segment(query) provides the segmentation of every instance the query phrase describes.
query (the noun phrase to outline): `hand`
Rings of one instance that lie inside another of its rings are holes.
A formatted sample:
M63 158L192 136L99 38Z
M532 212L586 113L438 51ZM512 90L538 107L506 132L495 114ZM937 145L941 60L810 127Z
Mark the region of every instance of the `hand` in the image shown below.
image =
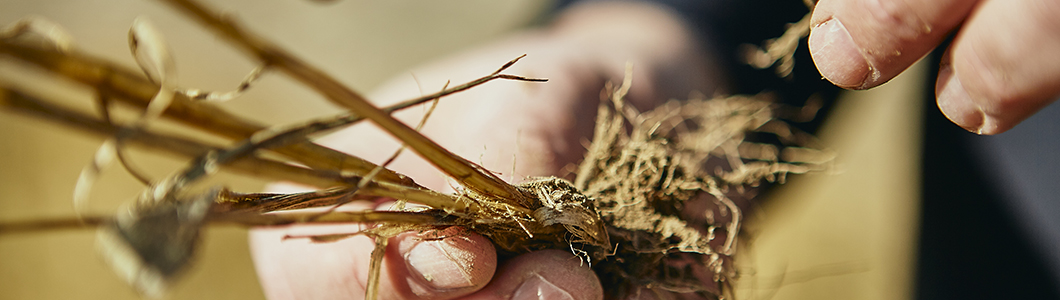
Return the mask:
M579 162L585 150L581 141L591 139L600 92L608 79L620 84L626 62L634 63L634 82L628 100L643 111L672 97L684 98L694 89L709 95L718 81L694 37L671 13L646 4L620 3L592 3L568 9L548 28L521 33L482 48L469 51L416 70L389 82L369 98L381 105L440 90L447 79L456 84L490 73L503 63L524 53L529 55L505 73L550 78L548 83L494 82L442 99L421 132L451 151L517 182L529 176L564 175L563 167ZM484 237L452 227L440 242L418 239L413 232L391 239L383 264L379 295L384 299L503 299L528 297L532 299L600 299L604 293L593 271L565 250L535 251L498 264L493 245ZM313 243L303 239L282 240L284 236L359 231L360 225L338 226L296 226L253 230L251 237L253 254L262 285L269 299L311 298L316 299L360 298L364 290L372 241L362 236L331 243ZM380 163L401 145L371 124L360 124L322 139L320 143ZM452 191L446 178L416 155L407 151L388 167L414 178L420 184L439 191ZM424 109L411 109L394 115L409 124L418 123ZM359 210L376 208L380 204L350 203L345 209Z
M835 84L844 88L863 89L879 85L894 77L941 43L951 31L958 31L943 60L936 87L939 108L952 121L967 130L982 134L996 134L1006 131L1053 101L1060 95L1060 27L1060 2L1049 0L1008 1L1004 0L820 0L814 10L809 45L813 57L822 75Z

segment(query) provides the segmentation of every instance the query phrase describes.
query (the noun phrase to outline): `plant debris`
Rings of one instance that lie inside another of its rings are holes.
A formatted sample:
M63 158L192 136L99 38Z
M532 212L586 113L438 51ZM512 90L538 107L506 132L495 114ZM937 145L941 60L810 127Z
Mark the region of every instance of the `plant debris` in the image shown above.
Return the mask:
M81 225L99 226L99 248L122 277L145 295L160 297L193 259L200 231L211 223L234 223L249 226L273 226L300 223L372 223L363 232L309 237L317 241L330 241L361 233L375 239L366 298L376 298L380 264L388 238L409 230L425 231L459 225L490 238L503 253L514 254L543 249L569 249L595 270L609 290L606 297L616 299L643 292L673 292L696 293L709 298L724 298L736 273L732 264L743 214L737 202L749 200L761 182L782 182L787 174L799 174L824 169L833 156L808 135L794 130L777 118L786 109L773 102L768 94L671 101L648 112L640 112L623 101L632 81L629 70L622 85L609 85L600 105L593 139L573 182L555 177L534 178L519 184L509 184L478 165L453 154L389 115L396 110L437 99L496 79L545 81L501 73L520 59L514 59L485 77L381 110L330 77L224 17L191 0L164 0L243 50L261 62L233 92L217 93L179 87L165 40L146 20L138 19L130 33L130 45L143 73L131 71L75 51L61 27L39 19L27 19L0 33L0 53L97 90L100 117L77 112L24 92L23 87L0 83L0 107L70 125L108 138L81 176L74 197L79 212L85 204L95 177L115 160L136 175L122 153L126 144L142 145L193 159L185 168L160 181L138 176L148 186L139 198L112 216L79 216L79 221L53 220L0 224L0 233L30 231ZM350 112L301 124L267 127L233 116L206 102L236 98L264 73L282 71ZM457 194L441 194L418 185L411 179L376 164L313 144L308 137L365 120L375 122L462 185ZM223 168L277 180L288 180L321 187L318 191L288 194L238 193L219 187L203 192L189 188L197 181ZM157 118L169 118L231 140L234 146L220 146L197 140L165 135L149 129ZM382 197L427 205L426 209L346 212L333 209L341 204ZM109 107L115 101L143 107L143 115L126 125L110 119ZM751 135L769 135L780 143L756 143ZM306 212L298 208L331 207L327 211ZM269 152L289 160L279 160L259 154ZM45 43L26 43L30 36Z

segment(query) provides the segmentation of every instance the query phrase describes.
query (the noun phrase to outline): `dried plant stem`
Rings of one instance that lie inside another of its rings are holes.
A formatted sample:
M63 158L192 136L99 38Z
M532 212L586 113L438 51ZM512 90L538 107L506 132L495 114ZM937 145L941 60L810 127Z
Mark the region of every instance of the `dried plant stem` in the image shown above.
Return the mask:
M24 221L6 222L0 223L0 235L6 234L29 233L33 233L43 231L50 231L68 229L93 228L101 225L111 219L109 217L95 216L84 216L80 218L37 219Z
M388 243L388 237L376 236L374 239L375 245L370 258L369 273L370 275L366 283L365 299L378 299L379 287L378 289L382 262L386 247Z
M229 168L241 172L273 179L291 181L318 186L348 185L360 178L337 170L311 170L251 156L253 152L260 149L277 148L303 141L306 136L357 122L365 119L355 114L347 114L298 125L257 131L237 146L225 149L182 138L141 131L134 132L126 138L132 143L188 157L198 157L201 161L192 164L181 179L169 181L181 185L209 172L205 170L208 166L233 164ZM81 82L95 85L105 103L113 99L129 101L133 97L133 104L142 104L152 97L150 92L140 93L157 87L137 74L89 57L73 53L59 53L52 50L31 48L4 40L0 42L1 51ZM82 113L60 107L18 92L4 90L6 108L61 122L80 129L107 136L116 135L121 128ZM483 210L475 200L441 194L400 183L378 181L369 183L359 194L367 197L384 196L415 201L453 212L477 213ZM178 93L175 108L166 112L183 120L195 120L189 124L211 128L236 128L221 133L245 131L261 127L234 117L216 108L184 99ZM465 90L498 79L537 81L541 80L500 73L519 60L522 56L510 61L492 73L466 83L431 94L408 100L382 109L387 114L405 108ZM271 210L302 208L337 204L321 200L319 195L303 197L289 197L279 203L263 204L251 197L235 201L275 207ZM493 210L530 214L528 209L503 203L489 203ZM107 97L113 94L129 97ZM345 191L352 195L355 191Z
M354 200L382 197L411 201L448 211L452 213L469 214L477 213L483 210L480 204L469 199L440 193L425 189L416 188L385 182L374 182L370 181L361 186L350 186L310 192L286 194L254 193L250 194L241 194L223 190L216 201L214 210L220 212L230 211L263 213L275 211L338 205Z
M372 105L364 98L322 71L307 64L254 34L240 27L228 17L209 11L200 4L187 0L163 0L188 14L207 27L260 60L267 66L281 70L296 80L313 89L331 101L371 120L405 143L430 162L450 176L464 183L466 187L488 198L510 199L519 203L525 203L527 196L491 173L460 157L455 155L418 133L408 126L392 118L386 113Z
M384 222L398 224L445 225L454 225L440 215L428 212L390 211L358 211L352 212L334 211L325 213L315 212L288 212L268 214L246 213L233 213L212 215L207 219L213 223L232 223L244 226L276 226L296 224L360 223Z
M76 52L62 53L19 44L8 40L0 39L0 52L33 64L89 86L94 87L111 96L114 100L144 108L158 91L158 86L139 73ZM165 112L165 116L206 131L231 139L245 139L267 127L233 115L207 103L197 102L178 92L174 97L173 101ZM377 165L350 155L310 143L306 140L300 140L272 150L294 160L316 169L332 170L338 168L340 172L355 175L365 175ZM377 180L414 185L412 180L400 174L387 170L377 176Z
M267 214L240 212L211 213L207 219L210 224L237 224L241 226L278 226L294 224L338 224L383 222L395 224L441 225L454 225L455 223L445 216L437 213L429 212L391 211L358 211L350 212L338 211L323 213L312 211L289 211L280 213ZM94 228L114 220L111 216L83 216L79 218L33 219L34 220L0 222L0 235L7 234L28 233L69 229Z
M0 87L0 109L7 110L40 118L105 137L116 135L121 128L80 112L58 106L14 90ZM317 186L331 186L348 184L359 179L344 177L335 172L308 169L257 157L247 156L234 161L226 167L235 172L276 180L282 180ZM204 143L179 137L146 131L139 131L125 137L125 141L137 146L190 158L198 157L211 151L219 151L220 147L208 145Z
M317 120L291 126L284 126L273 129L266 129L254 134L242 144L231 151L253 151L259 149L267 149L284 146L299 141L304 137L340 128L366 119L356 114L345 114L339 116ZM523 77L505 74L493 73L452 88L448 88L435 93L400 102L380 109L385 113L389 114L402 109L429 101L436 100L442 97L469 89L496 79L535 80ZM508 63L513 63L523 56ZM388 170L384 167L379 170Z

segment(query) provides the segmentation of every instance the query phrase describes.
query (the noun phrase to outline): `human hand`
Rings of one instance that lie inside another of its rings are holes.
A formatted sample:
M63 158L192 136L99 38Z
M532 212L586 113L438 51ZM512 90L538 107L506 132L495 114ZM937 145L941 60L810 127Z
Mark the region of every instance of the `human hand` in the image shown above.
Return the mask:
M711 93L717 81L694 36L672 14L645 4L617 3L594 3L568 9L551 27L518 34L493 44L469 51L413 71L413 76L398 76L369 97L381 105L437 91L449 80L457 84L489 73L502 63L525 53L529 55L505 73L550 78L549 83L495 82L443 98L421 132L449 150L517 182L528 176L564 175L563 167L578 162L585 151L581 141L591 138L601 88L607 80L621 81L626 61L634 63L634 83L627 100L644 111L672 97L685 98L691 90ZM600 299L604 293L594 272L567 251L554 250L529 253L498 263L496 253L489 239L451 227L440 241L424 240L409 232L391 240L384 259L380 285L381 299L528 299ZM295 227L255 229L250 236L253 254L263 288L270 299L313 298L358 298L363 296L369 257L374 243L364 236L328 243L313 243L304 239L283 239L285 235L300 236L361 230L360 225ZM321 139L321 143L372 161L382 161L401 145L371 124L360 124ZM388 166L415 179L420 184L438 191L452 191L444 176L416 155L406 153ZM414 108L394 115L410 125L418 122L424 111ZM358 210L378 208L384 204L351 202L343 209Z
M855 89L871 88L890 80L940 44L951 31L958 31L943 60L936 85L936 92L939 109L953 122L969 131L990 135L1006 131L1053 101L1060 96L1060 19L1060 2L1048 0L1007 1L1003 0L819 0L813 14L809 45L812 56L822 75L838 86Z

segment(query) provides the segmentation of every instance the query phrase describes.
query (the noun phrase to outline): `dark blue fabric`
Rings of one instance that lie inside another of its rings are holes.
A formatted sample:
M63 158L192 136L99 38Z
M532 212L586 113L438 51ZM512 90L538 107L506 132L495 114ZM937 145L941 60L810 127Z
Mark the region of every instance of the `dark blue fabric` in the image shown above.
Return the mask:
M982 161L997 182L1009 202L1014 213L1023 217L1015 221L1017 225L1036 238L1036 247L1042 249L1044 254L1060 254L1060 192L1060 124L1060 103L1053 103L1010 131L994 136L981 138L973 146L973 150ZM1048 263L1055 270L1060 270L1060 256L1052 255Z
M967 132L946 119L933 101L924 101L925 131L923 136L921 230L918 253L916 298L921 300L956 299L1060 299L1060 267L1057 263L1060 253L1056 247L1060 237L1056 233L1060 211L1060 161L1054 155L1060 148L1060 105L1054 105L1009 132L994 137L980 136ZM936 66L940 61L942 50L938 50L929 58ZM934 84L926 86L926 99L934 99ZM933 69L930 78L937 77L937 69Z
M1056 222L1060 219L1057 209L1060 204L1060 162L1054 157L1060 147L1060 131L1055 120L1060 120L1060 106L1054 105L1029 122L1020 125L1012 132L993 137L977 136L958 127L944 117L932 100L925 103L926 121L922 167L923 181L916 298L922 300L953 299L1060 299L1056 260L1060 254L1057 250ZM932 85L926 93L934 94Z

